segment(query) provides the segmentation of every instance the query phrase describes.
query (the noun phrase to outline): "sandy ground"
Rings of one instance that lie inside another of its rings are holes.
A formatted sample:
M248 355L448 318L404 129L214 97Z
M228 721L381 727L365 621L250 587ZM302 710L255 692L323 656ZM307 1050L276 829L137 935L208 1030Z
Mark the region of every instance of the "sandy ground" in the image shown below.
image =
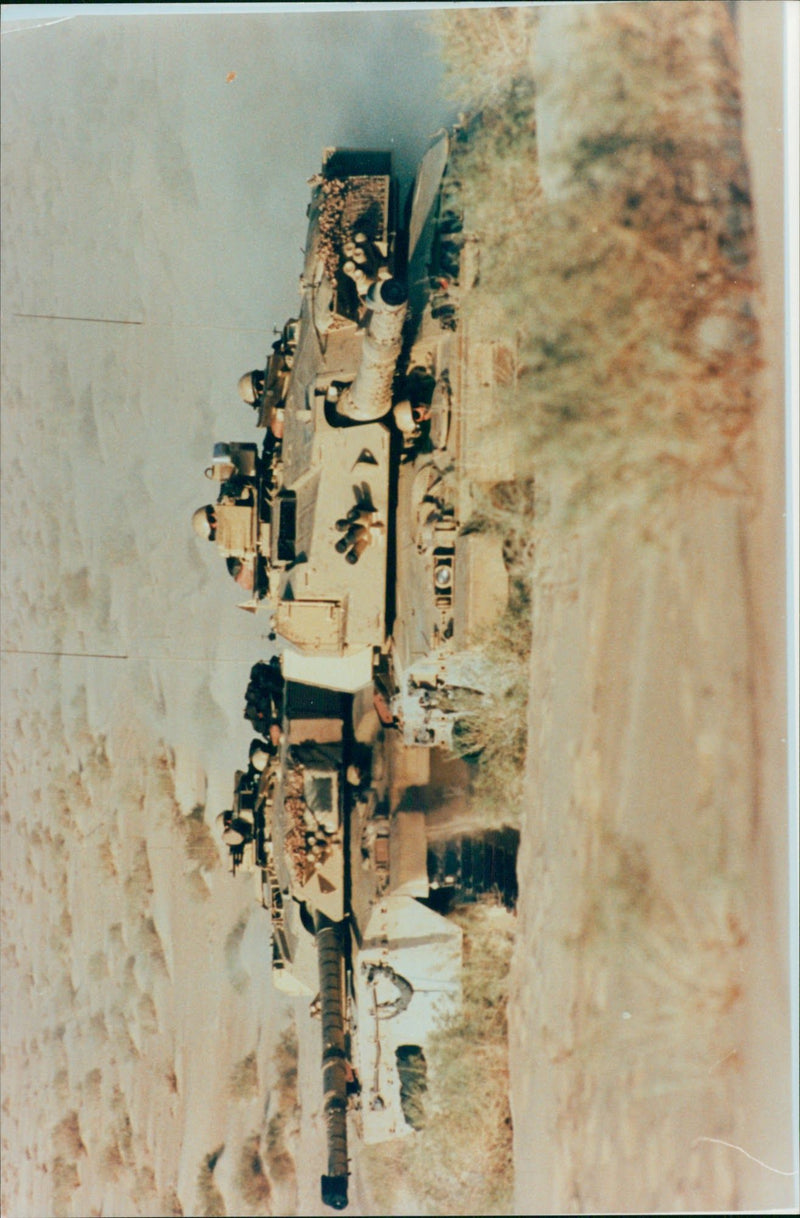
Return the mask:
M774 110L781 17L773 6L744 5L741 17L746 118L765 291L761 306L768 360L748 473L754 492L748 496L689 494L652 528L625 516L610 530L590 521L569 532L557 525L559 486L540 486L537 521L527 812L519 864L521 894L510 1019L517 1213L779 1208L797 1204L796 1147L792 1133L792 1070L789 993L783 498L782 323L779 191L780 146Z
M5 749L3 836L4 899L3 906L4 1021L3 1070L4 1213L179 1213L195 1203L202 1157L226 1145L229 1171L234 1179L243 1142L262 1125L263 1095L278 1031L265 957L263 930L250 916L252 895L229 881L200 822L188 819L176 796L176 777L189 800L204 793L204 775L184 773L155 737L124 719L107 734L93 731L84 686L77 683L65 708L52 703L53 662L27 663L5 669L6 695L20 694L17 683L23 681L30 710ZM52 741L69 738L73 746L61 760L52 758ZM252 1054L250 1073L237 1083L237 1068ZM26 764L30 757L42 759L39 768Z
M218 559L191 534L190 512L209 497L204 472L215 440L256 438L252 416L235 394L238 375L263 363L272 330L296 310L309 177L327 144L393 146L398 170L407 179L447 110L437 93L441 69L414 14L348 14L98 17L95 13L51 23L3 23L2 534L2 1213L10 1218L63 1214L318 1212L321 1163L319 1029L271 989L266 923L247 876L233 882L208 834L230 797L233 771L245 761L251 733L241 714L249 669L265 652L268 627L236 609L237 593ZM301 1036L299 1096L272 1059L295 1015Z

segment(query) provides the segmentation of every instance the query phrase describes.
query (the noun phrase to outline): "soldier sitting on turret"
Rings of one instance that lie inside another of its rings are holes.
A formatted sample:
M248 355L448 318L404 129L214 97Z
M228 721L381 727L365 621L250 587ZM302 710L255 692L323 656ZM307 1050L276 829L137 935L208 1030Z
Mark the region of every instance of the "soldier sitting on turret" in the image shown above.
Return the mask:
M234 472L221 484L217 502L197 509L192 516L192 525L197 536L215 543L226 560L227 569L237 584L248 591L253 591L256 585L256 567L259 550L263 552L264 536L269 529L268 509L264 509L268 519L259 520L256 487L253 478ZM261 584L269 585L266 575L262 575Z
M232 810L226 810L218 815L217 824L223 841L230 849L235 850L251 841L254 835L254 824L252 819L241 815L234 816Z
M279 457L283 432L285 403L284 398L288 368L286 360L279 352L270 357L266 372L255 370L245 374L238 381L238 391L241 399L255 410L258 416L257 426L267 428L267 434L264 444L264 456L274 453L275 458Z

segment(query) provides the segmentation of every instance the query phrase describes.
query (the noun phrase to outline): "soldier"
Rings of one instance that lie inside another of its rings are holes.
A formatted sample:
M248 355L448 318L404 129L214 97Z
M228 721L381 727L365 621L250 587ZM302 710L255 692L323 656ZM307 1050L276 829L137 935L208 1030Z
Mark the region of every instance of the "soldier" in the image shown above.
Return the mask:
M252 840L254 835L254 825L252 821L240 816L234 817L232 810L226 810L218 815L216 822L223 841L230 848L236 848L242 846Z
M192 525L197 537L214 542L226 560L227 569L237 584L244 589L253 592L256 580L256 563L260 534L269 526L267 521L259 522L257 518L256 488L252 480L242 475L234 473L222 483L216 504L208 504L196 510L192 518Z
M271 466L280 458L281 442L283 437L286 378L292 362L291 357L278 350L280 341L274 345L274 353L269 362L266 374L257 370L244 374L238 381L238 391L241 399L258 413L258 426L267 428L262 455L267 464L265 472L268 477L271 472Z

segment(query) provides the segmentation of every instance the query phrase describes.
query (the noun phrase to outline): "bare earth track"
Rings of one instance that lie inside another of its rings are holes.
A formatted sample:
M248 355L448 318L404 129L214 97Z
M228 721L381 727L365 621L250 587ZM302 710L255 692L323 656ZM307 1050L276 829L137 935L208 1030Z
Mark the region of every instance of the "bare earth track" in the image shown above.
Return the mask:
M764 285L761 313L766 358L748 471L751 495L685 492L654 530L623 514L609 529L590 521L567 533L554 525L559 485L540 487L537 514L526 815L519 864L521 896L509 1015L517 1213L729 1209L791 1206L797 1198L791 1116L786 809L783 497L782 268L780 194L780 137L771 118L781 110L768 78L782 45L779 7L745 5L738 18L743 60L745 120Z

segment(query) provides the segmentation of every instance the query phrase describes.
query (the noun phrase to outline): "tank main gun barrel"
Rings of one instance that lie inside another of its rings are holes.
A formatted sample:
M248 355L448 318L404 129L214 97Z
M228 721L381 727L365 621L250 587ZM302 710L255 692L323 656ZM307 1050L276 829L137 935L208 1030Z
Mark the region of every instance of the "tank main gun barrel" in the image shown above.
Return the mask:
M405 286L398 280L390 278L377 281L370 290L366 299L370 314L363 343L361 360L355 380L341 395L337 403L337 413L358 422L370 422L378 420L388 413L392 404L392 388L397 361L402 347L402 333L406 310L407 294Z
M328 1157L328 1172L321 1177L321 1194L323 1203L335 1209L344 1209L348 1202L347 1097L347 1081L343 999L344 979L344 953L340 926L318 914L314 920L319 969L322 1040L323 1105L325 1115Z

